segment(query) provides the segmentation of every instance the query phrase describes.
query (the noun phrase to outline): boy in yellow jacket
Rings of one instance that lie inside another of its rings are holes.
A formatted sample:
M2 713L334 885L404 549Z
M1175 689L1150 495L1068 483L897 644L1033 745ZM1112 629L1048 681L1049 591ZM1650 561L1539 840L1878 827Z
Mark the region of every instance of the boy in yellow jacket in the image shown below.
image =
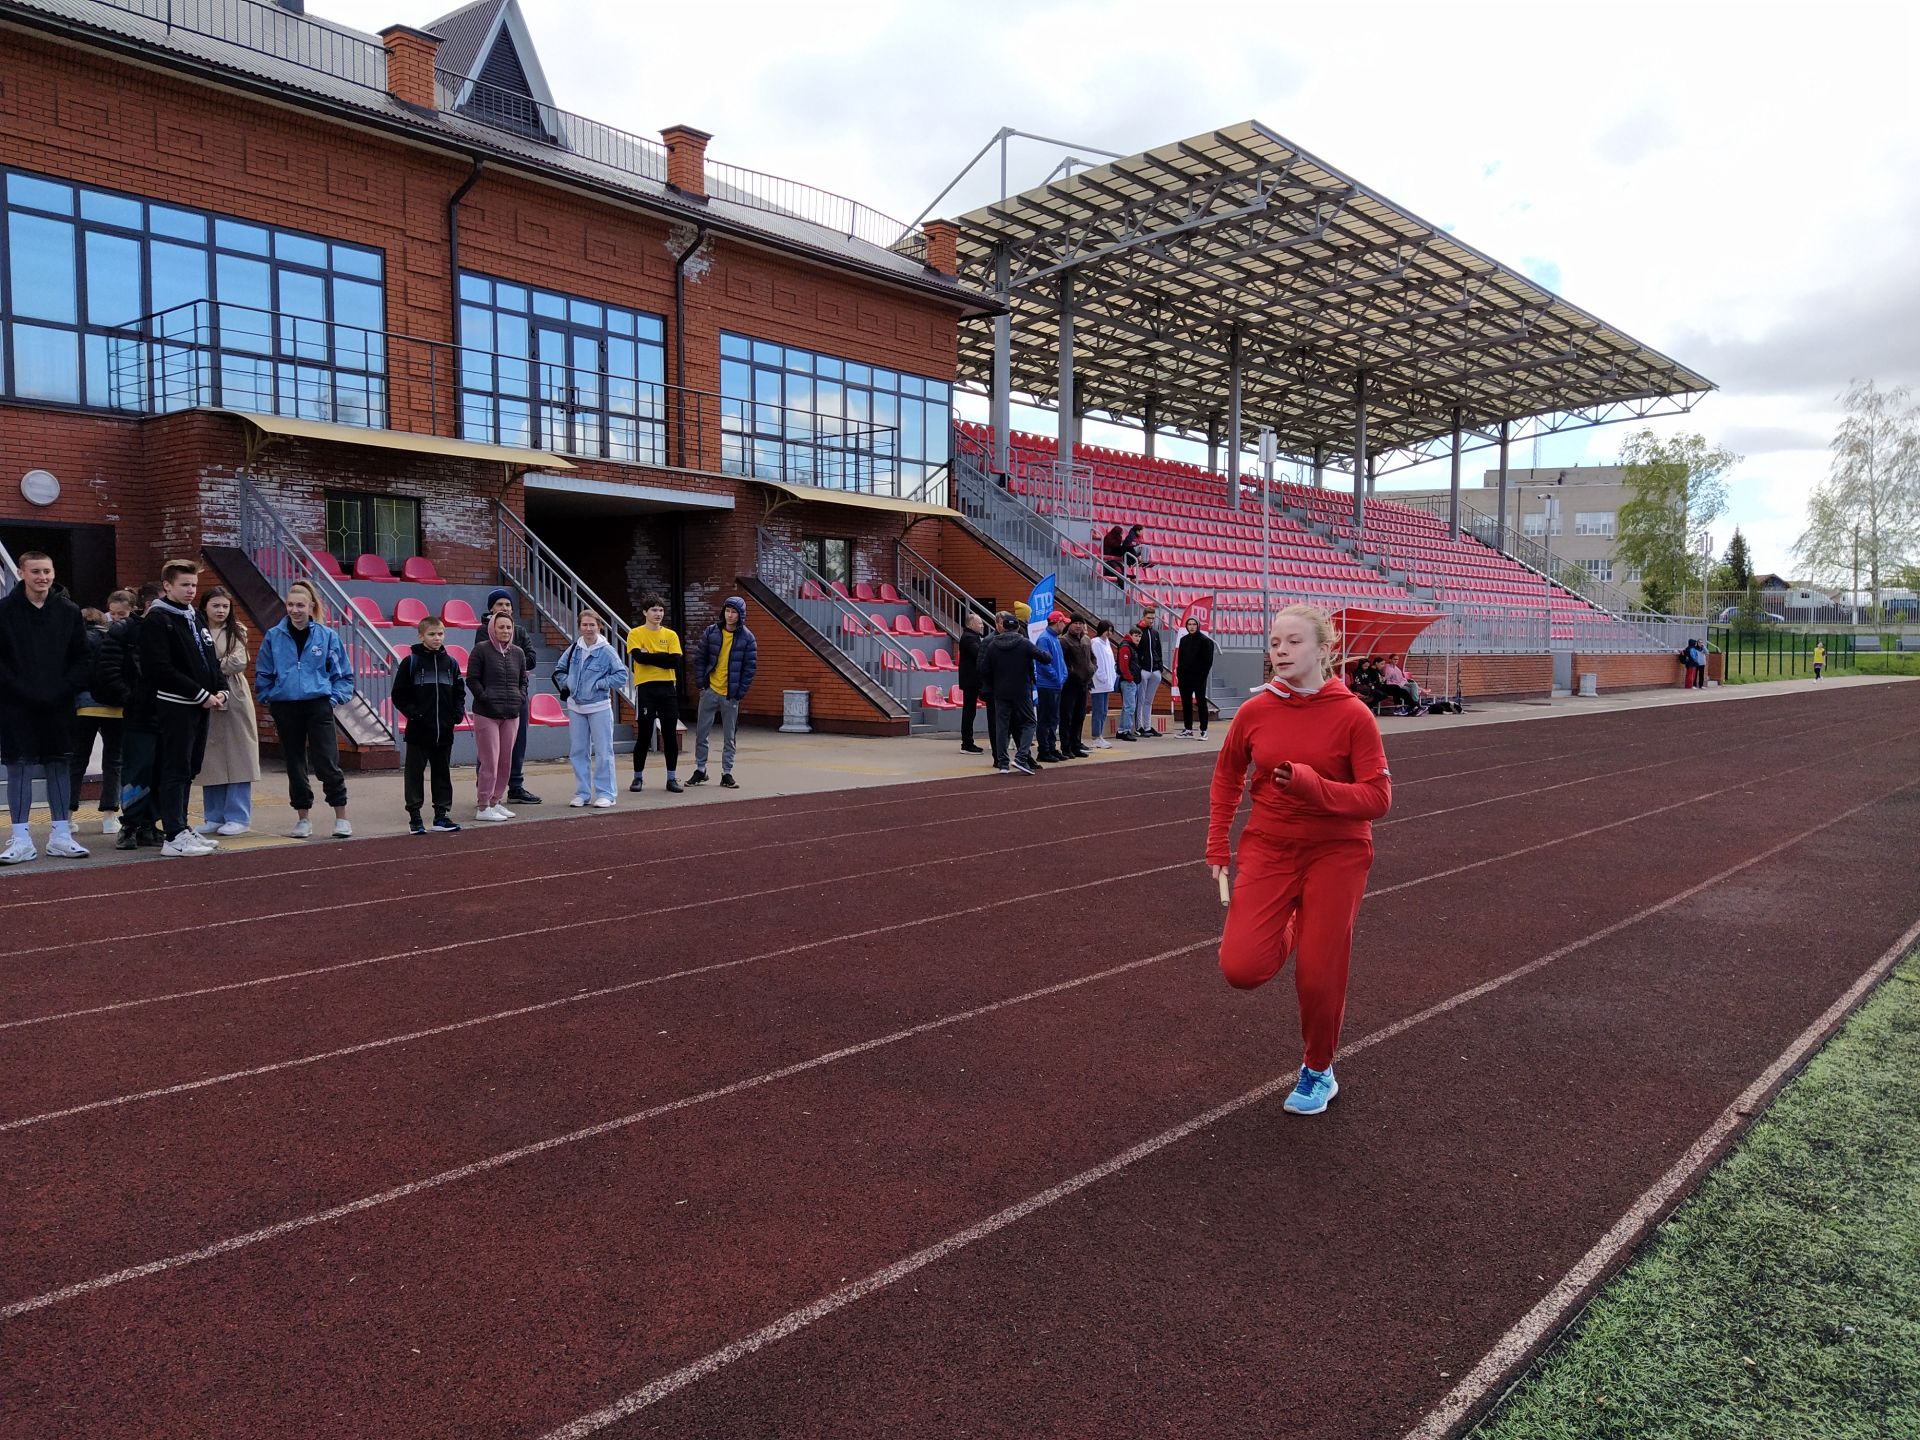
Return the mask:
M629 792L642 791L644 769L654 723L658 722L667 772L666 791L680 794L684 790L677 777L677 711L678 673L685 660L678 633L662 624L667 609L658 595L647 595L642 601L643 623L629 630L625 644L635 690L637 736L634 751L634 772Z

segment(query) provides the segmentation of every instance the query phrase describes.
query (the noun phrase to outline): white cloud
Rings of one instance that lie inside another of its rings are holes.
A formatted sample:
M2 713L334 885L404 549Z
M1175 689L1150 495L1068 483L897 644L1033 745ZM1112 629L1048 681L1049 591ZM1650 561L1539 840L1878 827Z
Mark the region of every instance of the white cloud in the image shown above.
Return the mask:
M838 191L910 220L1002 123L1125 154L1251 116L1496 258L1558 276L1566 297L1713 377L1724 390L1663 430L1695 429L1750 456L1733 477L1734 515L1754 542L1759 567L1784 571L1805 494L1827 463L1817 444L1781 442L1782 431L1824 442L1836 419L1834 398L1854 374L1920 380L1920 278L1911 256L1920 210L1920 111L1910 103L1911 58L1920 47L1920 6L1863 4L1375 4L1361 20L1350 7L1149 0L826 0L659 7L618 0L521 0L560 104L642 134L682 121L714 132L713 156ZM432 20L442 7L410 0L311 0L314 10L366 29ZM1544 441L1542 463L1612 459L1623 435L1608 429ZM1059 156L1024 144L1014 150L1013 188L1038 182ZM941 210L952 214L992 196L998 177L988 165Z

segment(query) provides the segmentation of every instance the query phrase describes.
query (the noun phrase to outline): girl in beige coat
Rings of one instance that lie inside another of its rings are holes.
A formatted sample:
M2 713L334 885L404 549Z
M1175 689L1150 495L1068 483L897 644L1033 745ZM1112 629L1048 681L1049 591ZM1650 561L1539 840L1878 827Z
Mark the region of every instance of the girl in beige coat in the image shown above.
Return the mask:
M248 656L246 629L235 614L232 596L224 587L214 587L201 604L205 624L213 639L214 652L229 687L225 709L212 712L204 760L198 777L203 786L204 823L198 828L201 834L242 835L250 827L253 783L259 779L259 743L255 707L247 679Z

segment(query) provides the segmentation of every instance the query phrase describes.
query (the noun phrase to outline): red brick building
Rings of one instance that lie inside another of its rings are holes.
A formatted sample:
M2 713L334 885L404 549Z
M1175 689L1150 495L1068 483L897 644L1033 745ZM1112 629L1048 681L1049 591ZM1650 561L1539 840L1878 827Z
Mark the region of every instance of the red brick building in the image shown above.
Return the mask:
M898 539L990 594L1025 589L1021 574L942 517L957 324L992 304L955 280L952 230L913 231L836 195L707 161L707 135L679 126L652 142L556 107L516 0L479 0L427 27L364 35L305 14L300 0L0 0L0 542L49 551L82 604L153 576L171 555L205 556L251 609L304 566L423 558L448 582L480 587L509 578L554 618L556 561L625 619L648 590L670 596L671 624L695 633L760 569L760 539L848 584L899 582ZM816 723L903 733L905 712L794 615L755 616L764 656L756 719L777 716L783 687L811 689Z

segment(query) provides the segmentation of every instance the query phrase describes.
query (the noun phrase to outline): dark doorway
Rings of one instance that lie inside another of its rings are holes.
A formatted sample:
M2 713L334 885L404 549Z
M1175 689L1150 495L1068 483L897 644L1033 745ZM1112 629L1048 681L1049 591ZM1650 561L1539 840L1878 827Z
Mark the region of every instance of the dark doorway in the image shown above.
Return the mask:
M64 586L76 604L104 609L108 595L117 585L116 558L113 527L104 525L68 525L20 521L0 521L0 541L17 561L22 552L43 551L53 560L57 585Z

